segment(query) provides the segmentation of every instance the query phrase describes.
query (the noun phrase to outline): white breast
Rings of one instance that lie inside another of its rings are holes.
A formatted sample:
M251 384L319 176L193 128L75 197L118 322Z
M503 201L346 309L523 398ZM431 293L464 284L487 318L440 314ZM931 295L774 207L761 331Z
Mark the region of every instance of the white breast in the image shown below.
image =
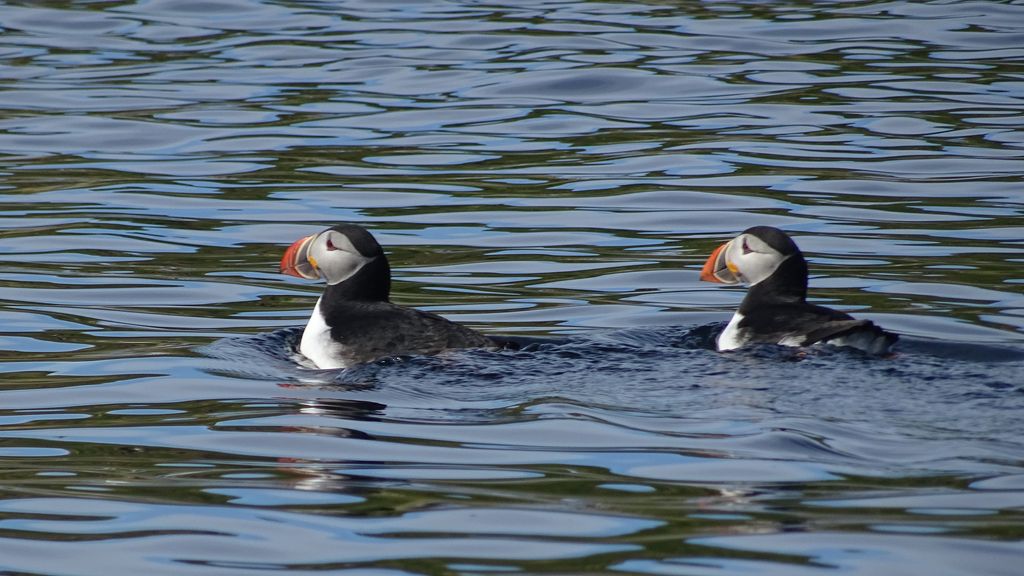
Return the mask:
M717 339L717 347L719 351L734 350L744 345L748 339L740 334L739 324L745 317L736 311L726 327Z
M319 298L303 333L299 348L300 352L320 369L337 369L347 367L343 360L337 353L339 345L332 340L330 327L326 323L320 309L320 301Z

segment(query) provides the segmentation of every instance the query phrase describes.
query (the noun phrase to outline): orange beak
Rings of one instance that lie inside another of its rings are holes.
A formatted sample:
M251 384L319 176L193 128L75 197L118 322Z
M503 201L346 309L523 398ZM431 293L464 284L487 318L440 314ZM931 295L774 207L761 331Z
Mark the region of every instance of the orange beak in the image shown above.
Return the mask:
M280 266L280 271L285 274L307 279L318 279L320 276L315 260L308 255L308 247L316 235L312 235L300 239L287 248L282 258Z
M710 282L732 284L738 283L739 279L733 269L730 267L726 257L726 251L731 241L717 247L711 254L705 263L701 272L700 280Z

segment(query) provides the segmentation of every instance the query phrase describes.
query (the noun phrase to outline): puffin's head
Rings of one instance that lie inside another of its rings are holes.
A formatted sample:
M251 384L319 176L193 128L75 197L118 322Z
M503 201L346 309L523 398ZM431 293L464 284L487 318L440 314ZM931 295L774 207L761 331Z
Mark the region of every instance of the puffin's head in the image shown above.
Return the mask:
M360 226L349 224L340 224L316 234L299 239L286 250L281 261L281 273L308 279L324 278L328 285L338 284L352 277L366 265L379 259L386 260L383 249L369 232Z
M729 284L744 283L752 286L771 276L784 261L801 252L793 241L786 233L776 228L765 226L756 226L746 230L735 238L715 249L707 260L699 278L704 281Z

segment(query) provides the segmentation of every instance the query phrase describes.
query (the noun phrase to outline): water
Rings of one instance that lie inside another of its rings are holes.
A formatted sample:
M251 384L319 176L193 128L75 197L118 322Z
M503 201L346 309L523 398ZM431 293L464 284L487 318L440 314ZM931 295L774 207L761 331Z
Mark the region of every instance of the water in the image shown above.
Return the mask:
M1022 6L995 2L903 3L264 2L149 1L0 4L0 227L0 460L0 572L14 575L132 575L600 573L713 575L910 574L1017 574L1024 539L1024 299ZM338 373L302 369L287 356L321 287L276 273L281 253L295 239L342 220L366 225L387 249L395 272L394 299L527 344L522 350L472 351L391 360ZM808 254L814 301L867 317L903 335L897 356L878 359L843 350L757 348L719 355L708 344L744 292L697 281L700 265L716 244L755 223L784 227Z

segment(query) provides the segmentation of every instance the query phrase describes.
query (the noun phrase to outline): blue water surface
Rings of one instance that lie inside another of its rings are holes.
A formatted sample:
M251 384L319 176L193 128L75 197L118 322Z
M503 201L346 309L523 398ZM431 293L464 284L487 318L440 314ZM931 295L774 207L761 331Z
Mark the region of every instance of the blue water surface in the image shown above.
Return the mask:
M58 576L129 575L608 573L664 575L1017 575L1024 552L1024 255L1023 6L1010 2L348 2L138 1L0 4L0 573ZM294 344L323 286L277 273L282 253L294 240L341 221L372 229L392 261L394 301L433 311L520 346L393 358L343 371L313 371L294 362ZM756 347L720 354L710 344L745 292L699 281L700 266L718 244L753 224L784 228L810 260L812 301L872 320L902 335L896 354L876 358L845 349Z

